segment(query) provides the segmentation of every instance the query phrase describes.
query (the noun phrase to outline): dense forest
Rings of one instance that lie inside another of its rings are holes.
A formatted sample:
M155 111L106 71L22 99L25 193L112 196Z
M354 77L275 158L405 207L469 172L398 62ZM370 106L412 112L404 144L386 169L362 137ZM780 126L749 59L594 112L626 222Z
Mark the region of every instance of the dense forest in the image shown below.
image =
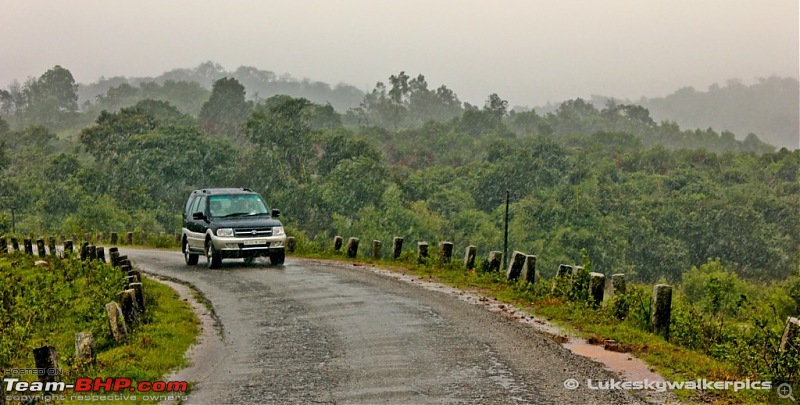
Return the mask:
M568 100L549 113L510 111L507 101L492 93L481 106L461 102L455 92L445 86L430 88L423 75L412 77L401 71L362 96L358 106L341 113L333 105L287 94L261 98L247 94L245 83L234 75L215 78L209 90L176 74L165 82L118 83L80 108L78 87L68 69L57 66L39 76L0 92L0 233L62 233L142 229L152 232L174 232L180 228L181 205L192 188L229 186L250 187L261 193L271 205L282 210L290 232L301 238L326 240L335 234L388 241L394 236L430 241L449 240L461 247L471 243L486 251L502 247L504 198L510 191L510 248L539 255L543 274L553 273L559 263L578 263L583 252L591 259L593 271L628 273L643 281L680 280L682 273L717 257L724 267L748 279L783 279L799 271L800 251L800 151L777 150L751 133L741 137L729 131L688 130L671 121L655 121L646 107L609 101L601 109L582 99Z

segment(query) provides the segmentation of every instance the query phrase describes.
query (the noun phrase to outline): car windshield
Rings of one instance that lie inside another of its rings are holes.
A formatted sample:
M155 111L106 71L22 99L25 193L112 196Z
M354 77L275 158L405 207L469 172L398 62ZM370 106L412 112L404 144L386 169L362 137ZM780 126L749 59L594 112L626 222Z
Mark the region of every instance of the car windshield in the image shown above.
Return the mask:
M211 217L223 218L228 217L246 216L267 215L268 210L265 204L259 196L254 194L242 194L240 195L217 195L209 197L209 213Z

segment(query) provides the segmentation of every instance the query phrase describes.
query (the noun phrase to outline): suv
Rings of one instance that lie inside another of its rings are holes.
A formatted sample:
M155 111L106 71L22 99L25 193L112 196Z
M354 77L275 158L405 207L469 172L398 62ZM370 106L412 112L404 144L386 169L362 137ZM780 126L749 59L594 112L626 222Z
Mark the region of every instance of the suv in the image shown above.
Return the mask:
M193 191L188 198L183 214L182 241L182 249L187 265L196 265L200 254L206 255L208 268L219 268L223 258L243 258L247 264L251 264L257 256L269 256L271 263L277 265L283 264L285 257L284 247L286 236L281 222L276 219L281 212L276 209L269 210L260 195L249 189L203 189Z

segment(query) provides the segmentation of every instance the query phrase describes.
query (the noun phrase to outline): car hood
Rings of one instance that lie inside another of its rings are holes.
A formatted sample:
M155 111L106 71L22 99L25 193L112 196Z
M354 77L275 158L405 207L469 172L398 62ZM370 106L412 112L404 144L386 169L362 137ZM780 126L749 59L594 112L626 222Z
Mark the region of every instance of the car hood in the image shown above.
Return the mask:
M271 227L282 226L282 223L277 219L266 217L233 217L235 218L214 219L211 226L217 228L250 228Z

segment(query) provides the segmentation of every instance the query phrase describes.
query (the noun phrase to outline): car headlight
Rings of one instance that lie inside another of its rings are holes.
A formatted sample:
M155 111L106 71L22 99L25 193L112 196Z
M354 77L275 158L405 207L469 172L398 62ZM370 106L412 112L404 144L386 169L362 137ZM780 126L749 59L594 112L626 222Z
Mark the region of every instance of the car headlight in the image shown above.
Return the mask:
M232 228L220 228L216 230L216 235L220 237L230 237L234 236L234 232Z
M272 227L272 235L275 236L281 236L285 235L285 232L283 227L282 226Z

